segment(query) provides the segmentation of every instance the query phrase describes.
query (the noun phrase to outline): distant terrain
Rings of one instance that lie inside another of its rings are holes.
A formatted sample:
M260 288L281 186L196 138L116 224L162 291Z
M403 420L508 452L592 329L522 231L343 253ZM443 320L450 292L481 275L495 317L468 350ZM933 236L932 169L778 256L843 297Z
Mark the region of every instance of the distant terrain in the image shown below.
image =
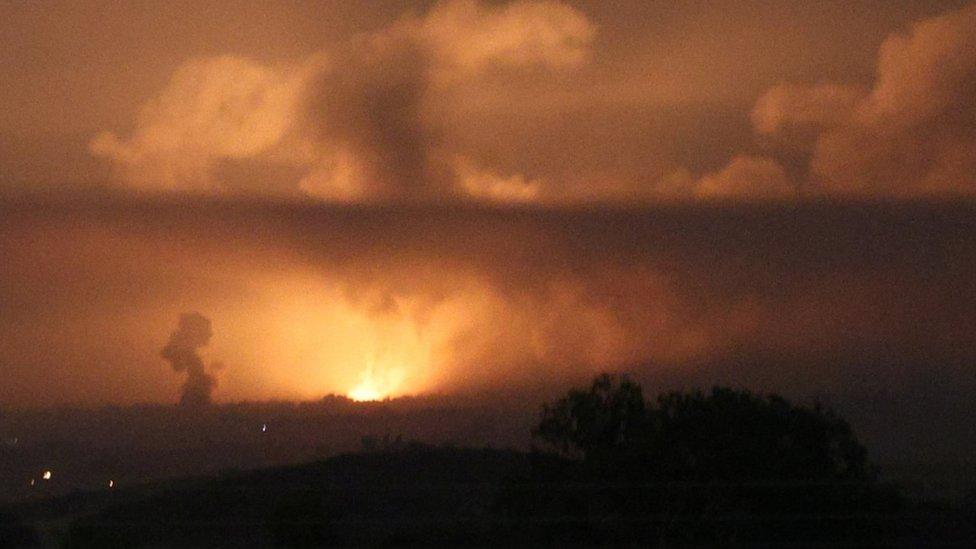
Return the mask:
M527 448L530 426L535 417L535 407L505 410L436 397L406 398L378 402L356 403L344 397L330 396L319 401L300 403L281 402L229 404L197 409L161 405L5 412L0 411L0 503L62 495L75 491L107 488L110 481L115 489L157 480L307 462L362 448L372 442L400 437L433 443ZM44 480L44 472L51 472L51 479Z
M528 449L531 444L530 428L537 421L541 403L556 391L538 392L523 397L497 396L495 400L435 396L395 398L387 401L358 403L340 395L307 402L258 402L217 405L193 410L171 405L148 405L0 411L0 503L41 498L106 487L111 480L115 488L153 481L308 462L362 449L364 441L390 439L416 440L435 445L447 443L459 446ZM881 464L883 480L901 483L911 494L959 500L976 481L976 463L971 457L972 435L963 419L970 415L965 399L948 392L914 400L886 395L819 396L844 414L866 445L874 462ZM943 416L955 421L934 423L919 417L933 415L936 401ZM674 387L709 384L674 380L657 386ZM45 470L53 473L49 482L42 479Z
M111 490L105 489L10 507L0 513L0 542L60 544L71 547L206 545L228 547L337 545L342 546L438 544L462 545L527 543L557 546L569 543L704 543L711 539L736 539L745 546L824 544L846 546L852 543L909 544L931 542L961 547L976 539L976 502L973 498L951 505L916 500L826 512L808 508L807 500L835 489L812 485L700 484L687 483L622 485L579 481L572 462L551 456L507 450L451 448L388 441L386 446L313 463ZM775 511L750 510L746 506L731 514L720 506L733 495L751 502L781 502Z
M637 384L601 375L587 392L576 391L544 408L533 399L500 399L492 406L450 397L412 397L361 403L337 395L306 403L244 403L198 407L153 405L94 409L15 411L0 415L0 488L0 547L42 544L74 547L195 545L236 547L249 546L464 544L708 544L914 544L924 541L963 546L976 540L976 485L960 465L899 466L875 458L874 441L866 438L867 453L852 446L859 473L820 474L817 462L834 468L809 443L831 453L837 450L804 422L819 416L825 429L836 416L818 407L788 408L789 402L728 389L644 401ZM673 431L661 431L654 417L673 423ZM664 413L664 401L678 407Z

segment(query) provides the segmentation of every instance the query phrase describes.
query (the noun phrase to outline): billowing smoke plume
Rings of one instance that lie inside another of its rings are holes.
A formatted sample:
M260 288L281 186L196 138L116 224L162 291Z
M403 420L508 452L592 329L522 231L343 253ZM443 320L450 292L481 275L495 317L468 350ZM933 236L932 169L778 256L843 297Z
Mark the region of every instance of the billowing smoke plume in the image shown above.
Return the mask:
M976 2L962 9L916 23L909 32L890 35L880 47L875 85L869 88L856 84L780 84L768 90L757 102L751 114L754 130L784 150L802 151L807 165L798 182L792 180L776 158L736 155L724 169L697 179L683 173L663 189L710 199L737 200L789 200L799 196L798 184L806 184L813 196L850 197L895 197L906 198L976 194L976 138L974 88L976 81Z
M172 333L168 342L161 352L161 356L170 363L176 372L188 372L180 402L181 406L205 406L211 402L211 396L216 384L216 379L205 371L204 363L197 350L208 344L212 336L211 320L196 312L181 314L177 330Z
M300 175L294 185L307 195L338 202L415 199L428 200L467 196L492 201L523 201L534 196L539 183L521 174L499 174L485 169L473 151L455 149L442 132L461 125L451 114L476 84L503 81L511 85L540 71L552 75L575 69L586 63L596 27L579 11L561 2L525 0L499 6L464 0L438 2L424 16L406 16L387 28L356 36L346 43L294 63L271 66L254 60L233 56L192 59L176 71L165 91L144 106L133 134L129 139L105 132L92 140L91 151L112 161L121 180L131 187L154 191L207 191L221 189L220 167L243 162L250 166L283 166Z
M600 202L624 197L629 200L791 201L800 198L871 198L976 195L976 31L976 3L918 22L905 31L892 33L880 47L874 81L831 82L825 75L812 84L780 82L758 97L751 115L756 142L742 147L749 134L737 135L720 108L715 114L716 126L685 143L664 112L628 110L635 97L644 102L658 84L602 81L607 58L616 58L597 37L597 19L571 3L551 0L519 0L506 3L469 0L442 0L387 25L352 37L307 58L274 64L230 55L187 60L158 95L144 105L130 137L104 132L90 142L91 152L110 161L122 184L150 191L291 193L336 202L473 200L500 203ZM705 136L721 136L722 147L698 143ZM675 152L699 148L697 161ZM667 65L693 72L676 58ZM600 32L609 42L612 28ZM675 104L692 103L682 95Z
M875 85L867 90L855 85L780 85L768 91L758 102L752 115L756 130L780 141L796 141L798 136L808 137L810 178L821 186L824 193L835 196L876 196L907 197L976 194L976 76L976 2L962 9L916 23L909 32L890 35L880 47Z
M86 209L80 205L0 206L0 332L18 335L0 339L1 402L21 403L156 401L172 378L141 346L164 326L175 330L172 303L189 303L222 319L220 357L236 365L227 375L216 372L206 348L211 326L203 319L182 321L164 355L189 376L188 388L212 386L201 371L220 377L221 399L314 398L355 389L366 371L380 386L396 372L405 374L392 394L465 393L491 395L493 391L582 381L600 371L625 369L653 377L658 388L671 376L681 385L726 383L805 396L812 390L942 394L976 394L972 357L976 355L976 284L976 208L969 204L768 204L696 208L672 206L644 210L404 209L215 202L157 203L100 200ZM112 347L82 336L101 332Z

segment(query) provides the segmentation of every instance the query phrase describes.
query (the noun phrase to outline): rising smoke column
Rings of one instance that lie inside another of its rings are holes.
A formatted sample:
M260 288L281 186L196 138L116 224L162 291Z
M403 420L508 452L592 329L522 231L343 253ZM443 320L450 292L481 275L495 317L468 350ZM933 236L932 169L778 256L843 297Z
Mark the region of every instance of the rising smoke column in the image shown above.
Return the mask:
M181 314L177 329L171 334L168 342L161 352L162 358L168 361L176 372L188 372L180 402L180 406L205 406L210 404L212 392L216 385L216 379L205 371L203 360L198 353L198 349L208 344L212 336L212 325L209 319L196 312Z
M497 174L481 165L480 149L464 150L451 135L467 117L458 107L473 102L467 96L482 87L504 79L516 87L537 77L540 70L552 74L573 72L588 63L596 26L580 11L564 2L525 0L501 4L471 0L435 1L425 13L404 16L389 26L362 33L308 57L274 65L234 55L192 58L175 71L167 87L143 107L133 135L127 137L104 131L90 142L92 154L111 160L122 183L147 191L230 191L236 183L221 176L221 166L291 167L301 176L278 189L290 193L289 186L325 201L351 202L395 200L420 201L448 200L469 195L494 200L522 200L534 196L538 183L520 173Z

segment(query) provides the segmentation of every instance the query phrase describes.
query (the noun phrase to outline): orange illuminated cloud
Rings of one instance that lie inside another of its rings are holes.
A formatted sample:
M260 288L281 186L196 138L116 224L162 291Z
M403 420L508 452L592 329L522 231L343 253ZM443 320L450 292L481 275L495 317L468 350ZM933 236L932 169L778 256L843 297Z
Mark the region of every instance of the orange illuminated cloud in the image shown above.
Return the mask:
M144 105L131 136L102 132L89 143L92 153L111 161L118 179L127 186L150 191L210 192L235 191L314 198L337 203L392 202L586 203L673 200L795 200L802 186L805 197L905 197L976 193L976 141L968 126L974 110L971 81L976 62L976 4L914 24L910 32L892 34L881 46L874 86L857 83L776 84L758 96L750 115L757 142L732 142L721 152L702 150L700 157L717 157L696 167L684 166L664 150L682 125L667 127L668 109L652 110L658 83L612 74L609 53L597 51L597 25L585 11L556 0L522 0L499 4L467 0L446 0L372 31L348 37L327 50L288 63L269 63L232 55L191 59L175 72L165 90ZM684 54L671 60L676 73L712 62ZM728 139L729 128L718 126L691 137L699 141ZM646 155L640 170L616 170ZM673 109L688 108L681 97L667 97ZM493 127L477 117L494 111ZM529 136L516 134L522 117ZM576 118L560 127L560 113Z
M976 2L959 10L916 23L909 32L892 34L883 42L879 54L876 80L871 90L861 90L856 85L776 86L760 99L753 112L753 121L760 132L788 139L790 129L805 126L815 132L810 159L811 176L824 194L836 196L875 197L899 197L976 195L976 138L972 130L976 107L973 84L976 65Z
M571 70L585 63L596 29L581 12L561 2L528 0L494 7L470 0L455 0L435 5L424 17L405 17L385 29L352 38L349 43L290 66L269 66L247 58L228 56L190 60L175 72L165 90L143 107L135 132L128 139L102 132L89 144L93 153L111 160L121 181L140 190L213 192L222 186L217 173L223 162L247 161L290 166L303 173L293 185L306 194L331 201L344 202L392 198L470 196L495 200L525 200L535 192L519 173L506 180L485 171L473 172L470 160L453 160L428 113L457 94L456 84L480 80L495 67L521 72Z

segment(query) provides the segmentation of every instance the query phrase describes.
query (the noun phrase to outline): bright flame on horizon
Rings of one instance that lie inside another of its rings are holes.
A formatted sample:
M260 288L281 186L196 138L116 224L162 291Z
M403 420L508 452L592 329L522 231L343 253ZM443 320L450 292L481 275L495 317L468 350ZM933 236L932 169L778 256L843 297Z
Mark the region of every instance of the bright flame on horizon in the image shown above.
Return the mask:
M348 392L348 397L353 400L359 402L379 401L390 397L399 387L404 376L403 368L396 368L386 369L381 375L377 375L374 365L372 362L361 372L359 382L353 389Z
M383 398L380 392L375 387L368 383L362 383L350 391L348 396L353 400L359 402L377 401Z
M257 357L239 358L238 362L248 362L286 364L286 368L264 369L261 373L270 379L263 387L274 386L283 390L289 398L316 399L326 394L342 394L355 401L373 401L427 391L434 359L433 351L452 335L449 320L428 311L424 302L406 298L395 298L396 305L378 309L375 303L382 298L368 293L352 295L346 287L297 271L283 280L278 274L261 284L263 300L233 313L242 316L254 316L251 312L255 307L272 309L276 314L261 319L261 324L244 323L254 337L265 342L256 349ZM417 319L422 313L426 315L421 326Z

